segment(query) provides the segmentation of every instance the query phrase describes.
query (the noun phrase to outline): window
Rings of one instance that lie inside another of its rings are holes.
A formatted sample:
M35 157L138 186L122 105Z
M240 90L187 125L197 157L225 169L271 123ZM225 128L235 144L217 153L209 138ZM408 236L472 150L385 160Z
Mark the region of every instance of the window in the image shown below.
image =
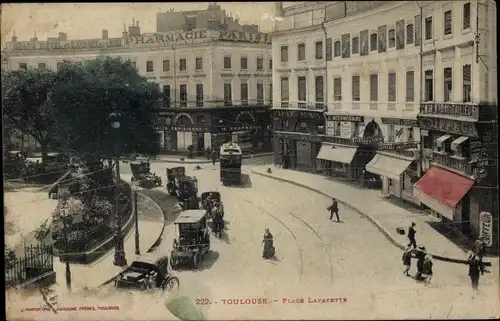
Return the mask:
M264 98L264 91L263 84L261 83L257 83L257 103L259 104L263 104Z
M204 91L203 84L196 84L196 106L199 107L203 107L204 97Z
M471 4L469 3L467 3L463 5L463 29L469 29L471 26L471 20L470 22L471 16Z
M273 87L271 83L269 86L269 92L270 100L272 103L273 97Z
M298 44L297 51L298 49L297 57L298 55L298 61L302 61L306 59L306 54L305 45L303 42L302 44Z
M262 57L258 57L256 61L257 69L258 70L263 70L264 61Z
M406 74L406 102L413 102L414 100L414 71L407 71Z
M229 56L225 56L224 59L224 69L231 69L231 57Z
M446 101L447 102L452 100L452 88L453 90L452 83L452 68L450 67L448 68L444 68L444 101Z
M339 78L334 78L333 84L334 88L334 101L342 101L342 78L338 77Z
M27 70L27 63L19 63L19 69L22 70ZM63 64L59 62L57 65L58 67L58 71L60 68L60 64Z
M134 61L132 61L131 64L134 69L137 69L136 62ZM59 64L58 67L59 69Z
M408 24L406 27L406 32L407 44L413 44L414 40L414 31L413 24Z
M471 65L469 64L463 66L463 102L471 102Z
M152 61L147 61L146 64L146 72L153 72L154 70L154 62Z
M288 62L288 46L281 46L280 50L281 52L281 62Z
M448 35L452 34L452 12L453 11L449 10L445 12L444 13L444 35Z
M324 107L324 103L323 105L324 99L324 80L323 76L316 76L315 79L315 100L317 103L315 107L319 109Z
M46 63L38 63L38 69L46 69Z
M224 85L223 93L224 95L224 105L227 106L231 106L232 104L232 88L231 84L227 83L225 84Z
M397 86L396 77L396 73L394 72L392 72L388 74L388 101L391 102L395 102L397 97L397 92L396 90Z
M57 69L58 71L61 70L62 66L63 66L63 62L57 62ZM21 65L23 65L26 67L22 68L26 70L27 68L27 64L21 64L20 63L20 67L21 69ZM135 68L135 65L134 66Z
M323 42L321 41L317 41L315 44L315 56L316 60L320 60L323 59Z
M421 17L422 16L418 15L414 17L414 29L415 41L414 39L415 46L420 46L421 42Z
M395 31L394 29L390 29L388 33L388 47L391 48L395 47L396 39L395 35Z
M378 74L371 74L370 77L370 100L371 102L375 102L378 101Z
M269 61L269 68L271 71L273 67L272 60L271 58Z
M352 54L359 54L359 39L358 37L354 37L352 40Z
M394 142L396 134L395 136L395 125L391 124L387 126L388 130L388 142Z
M289 95L289 78L287 77L282 77L281 80L281 107L288 107Z
M180 91L179 89L180 95L180 106L183 107L187 107L187 85L185 84L181 84L180 87Z
M370 50L373 51L377 51L377 42L378 44L377 34L374 33L370 35Z
M340 57L341 55L341 43L340 41L336 41L334 44L334 57Z
M432 17L427 17L425 20L425 40L429 40L433 38L432 21Z
M241 104L244 105L248 105L248 84L246 83L241 83L240 86Z
M163 60L163 72L169 72L170 70L170 60Z
M241 57L240 61L241 69L243 70L247 70L248 68L248 59L245 57Z
M195 69L198 70L202 70L203 68L203 59L201 57L197 57L199 58L196 58L195 63Z
M179 62L179 70L182 71L186 71L187 69L187 63L186 59L180 59Z
M434 101L433 96L433 85L434 87L433 80L433 71L431 70L427 70L424 74L424 81L425 81L424 85L425 89L424 96L425 101Z
M171 94L170 85L164 85L162 95L163 93L163 98L165 105L167 108L171 107Z
M355 75L357 76L352 76L352 101L360 101L360 76L359 76Z
M307 82L306 77L302 76L300 76L296 79L298 79L297 84L298 82L298 101L305 102L303 101L307 101Z
M333 45L332 38L327 38L326 43L326 57L327 61L331 61L332 59L332 47Z

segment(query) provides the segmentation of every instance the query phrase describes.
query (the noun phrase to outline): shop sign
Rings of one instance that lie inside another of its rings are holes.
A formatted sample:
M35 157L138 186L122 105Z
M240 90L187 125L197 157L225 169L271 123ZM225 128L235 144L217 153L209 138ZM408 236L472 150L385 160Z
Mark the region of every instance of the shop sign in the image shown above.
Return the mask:
M327 115L326 117L328 121L332 121L349 122L362 122L363 120L363 116L351 115Z
M188 126L174 126L170 128L170 129L174 131L191 132L205 132L208 130L204 127Z
M385 143L379 144L377 149L382 151L383 150L399 150L414 149L418 148L418 143L416 142L402 142L400 143Z
M289 117L287 118L297 117L298 113L298 111L284 110L273 110L272 113L273 117Z
M324 118L322 113L314 112L310 112L300 111L298 115L299 115L300 118L305 119L311 119L315 120L320 119L324 119Z
M154 34L137 36L133 37L128 37L125 41L126 45L142 45L165 44L169 44L177 42L183 42L195 40L203 39L207 38L207 30L201 31L188 31L184 32L162 33L158 33Z
M442 131L442 132L458 134L459 135L473 137L478 135L478 132L476 128L474 123L470 122L460 121L447 119L443 119L429 118L420 118L419 122L419 126L423 129L432 130Z
M285 133L275 132L276 136L289 139L300 141L318 142L322 142L325 138L323 136L307 134Z
M487 212L481 212L479 216L479 221L480 228L479 237L482 238L484 243L486 247L491 247L493 244L493 218L491 213Z
M269 34L261 33L255 33L236 31L227 31L223 30L225 31L220 31L218 39L222 41L248 42L253 43L271 43L271 37Z
M420 110L422 114L437 115L449 116L458 117L465 117L472 118L477 120L479 117L479 109L477 105L463 104L437 103L422 103Z
M352 139L353 143L358 144L373 144L383 142L383 137L378 138L376 137L353 137Z
M241 125L243 126L230 127L230 131L232 132L236 131L253 130L254 130L258 127L254 125Z
M394 125L410 127L417 127L418 125L417 120L411 119L391 118L382 117L381 119L383 124Z
M93 39L81 40L59 41L24 41L15 43L13 49L16 50L50 50L73 49L90 49L118 47L122 47L122 41L121 37L116 39Z

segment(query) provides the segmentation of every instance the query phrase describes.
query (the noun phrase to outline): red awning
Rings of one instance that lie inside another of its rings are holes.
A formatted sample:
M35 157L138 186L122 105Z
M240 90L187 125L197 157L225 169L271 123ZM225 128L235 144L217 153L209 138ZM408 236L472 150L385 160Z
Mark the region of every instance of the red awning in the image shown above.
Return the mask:
M416 182L415 187L422 192L434 199L447 206L454 208L471 188L475 181L446 170L435 167L431 167L420 180Z

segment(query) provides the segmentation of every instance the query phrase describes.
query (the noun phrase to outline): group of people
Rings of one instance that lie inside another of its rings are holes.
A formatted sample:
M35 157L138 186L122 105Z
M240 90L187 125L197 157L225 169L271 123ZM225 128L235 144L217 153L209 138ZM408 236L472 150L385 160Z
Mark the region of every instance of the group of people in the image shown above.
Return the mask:
M208 209L210 215L212 219L212 221L215 226L215 232L217 233L221 233L222 229L224 228L224 224L223 215L224 214L221 202L215 199L214 199L209 195L206 200L206 205Z
M417 258L417 271L414 278L418 281L423 281L425 285L429 284L433 276L433 266L432 255L428 254L425 247L421 246L417 248L414 248L408 245L402 256L402 260L405 267L403 274L410 276L409 271L411 267L411 262L412 258Z

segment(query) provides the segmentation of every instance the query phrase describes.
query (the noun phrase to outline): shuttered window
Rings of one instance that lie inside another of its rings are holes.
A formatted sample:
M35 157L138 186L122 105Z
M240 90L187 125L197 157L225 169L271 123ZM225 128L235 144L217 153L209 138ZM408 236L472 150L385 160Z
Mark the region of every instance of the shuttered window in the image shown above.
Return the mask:
M374 33L370 35L370 49L371 51L375 51L377 50L377 46L378 42L377 34Z
M187 107L187 84L181 84L180 87L180 91L179 89L180 95L180 101L181 107Z
M204 95L204 93L203 84L197 84L196 87L196 103L197 107L203 107Z
M327 61L331 61L332 59L332 49L333 51L332 44L333 46L332 38L327 38L326 43L326 57Z
M281 80L281 86L280 91L281 89L281 95L282 107L288 107L289 95L289 78L287 77L282 77Z
M227 69L231 69L231 57L229 56L225 56L224 59L224 68Z
M170 60L163 60L163 72L169 72L170 70Z
M256 60L257 71L258 70L263 70L264 68L264 59L262 57L258 57Z
M307 82L306 77L301 76L297 78L298 88L298 100L301 101L307 101Z
M306 59L306 52L305 45L303 42L302 44L298 44L297 49L297 53L298 61L302 61Z
M471 102L471 65L469 64L463 66L463 102Z
M232 105L232 89L231 84L224 84L224 104L225 106L229 106Z
M336 41L334 44L334 57L340 57L341 53L341 43L340 41Z
M390 29L388 33L388 47L391 48L395 47L396 39L395 31L394 29Z
M281 58L281 62L288 62L288 46L281 46L280 50Z
M408 24L406 27L406 32L407 44L413 44L414 40L414 29L413 24Z
M259 104L263 104L264 96L264 91L263 84L261 83L257 83L257 103Z
M360 101L360 76L352 76L352 101Z
M421 17L422 16L418 15L414 17L415 33L415 46L420 46L421 36Z
M392 72L388 74L388 101L391 102L395 102L396 100L397 93L396 90L396 73L394 72Z
M341 101L342 99L342 78L338 77L340 78L334 78L334 83L333 81L334 89L334 101Z
M452 32L452 12L453 11L449 10L444 13L444 35L450 35Z
M371 74L370 77L370 101L374 102L378 101L378 74Z
M324 102L324 80L323 76L316 76L315 79L315 97L316 102Z
M359 39L358 37L354 37L352 40L352 54L359 54Z
M433 92L434 90L433 85L434 87L433 80L433 70L426 70L424 76L424 91L425 89L424 96L424 100L427 101L433 101Z
M409 102L413 102L414 100L414 71L407 71L406 74L406 101Z
M463 29L469 29L471 26L470 17L471 19L471 3L467 3L463 5Z
M429 40L433 38L433 25L432 17L427 17L425 20L425 40Z
M247 67L248 63L248 62L246 57L241 57L240 60L240 69L243 70L247 70L248 66Z
M153 72L154 70L154 65L153 61L147 61L146 64L146 72Z
M195 62L195 66L196 70L202 70L203 68L203 59L201 57L197 57L199 58L196 58Z
M248 103L248 84L246 83L241 83L240 86L241 104L243 105L247 105Z
M452 77L452 69L451 67L449 68L444 68L444 101L448 101L447 102L452 100L452 92L453 88Z

